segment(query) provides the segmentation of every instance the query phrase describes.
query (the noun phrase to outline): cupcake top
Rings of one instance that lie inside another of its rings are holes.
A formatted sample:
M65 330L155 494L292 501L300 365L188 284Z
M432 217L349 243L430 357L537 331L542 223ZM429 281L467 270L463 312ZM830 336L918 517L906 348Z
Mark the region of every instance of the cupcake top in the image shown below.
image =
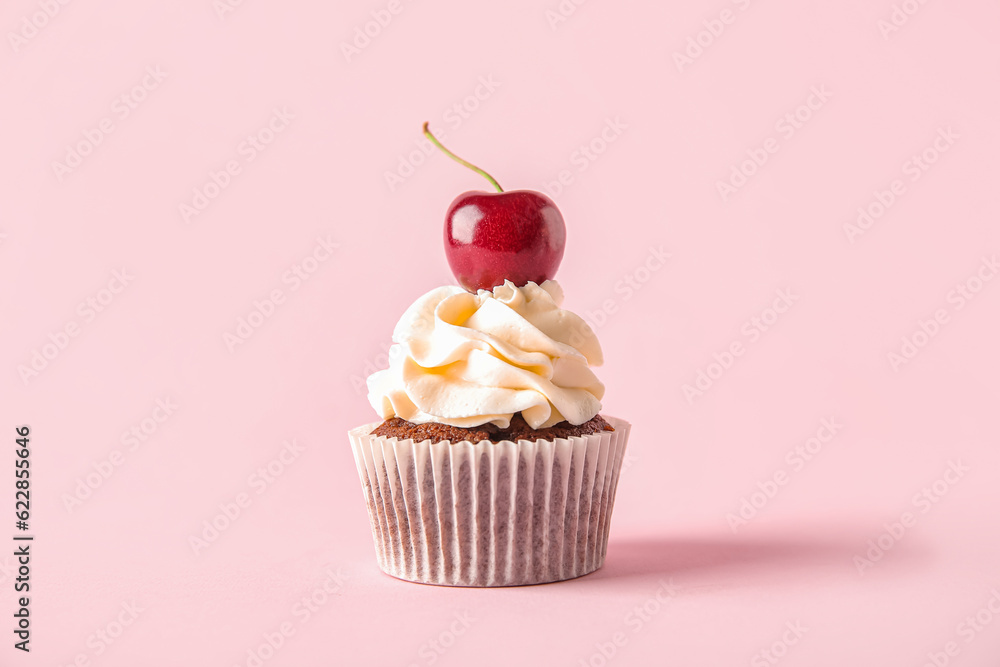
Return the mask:
M398 417L415 424L436 423L468 428L490 423L502 429L509 428L512 417L519 412L532 429L547 428L564 421L578 426L598 414L605 388L590 369L602 363L602 352L594 332L580 316L560 308L564 296L557 282L548 280L539 285L530 281L520 288L510 281L474 294L454 285L436 288L419 298L403 315L394 329L389 368L368 376L369 401L383 419Z

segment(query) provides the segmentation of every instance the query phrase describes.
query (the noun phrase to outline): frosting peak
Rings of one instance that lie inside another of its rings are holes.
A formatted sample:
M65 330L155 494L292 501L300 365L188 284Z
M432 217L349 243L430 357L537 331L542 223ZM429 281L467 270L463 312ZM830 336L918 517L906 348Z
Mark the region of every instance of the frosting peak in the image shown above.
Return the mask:
M593 331L580 316L560 308L564 295L558 283L550 279L540 285L530 282L519 288L510 282L473 294L457 286L439 287L425 294L406 310L394 329L389 368L368 377L369 401L384 420L395 416L414 423L436 422L461 427L478 426L489 422L506 429L512 416L519 411L531 428L545 428L565 420L574 425L586 422L598 413L605 388L589 368L603 363L601 348Z

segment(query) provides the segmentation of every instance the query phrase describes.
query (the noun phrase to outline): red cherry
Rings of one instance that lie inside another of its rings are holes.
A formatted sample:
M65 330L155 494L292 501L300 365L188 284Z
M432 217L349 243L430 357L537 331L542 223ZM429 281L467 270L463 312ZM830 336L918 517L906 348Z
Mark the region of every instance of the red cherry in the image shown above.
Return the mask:
M487 178L497 188L497 193L476 191L464 193L455 199L447 211L444 230L445 250L449 264L456 278L465 289L474 292L480 289L490 290L508 280L520 287L531 281L539 284L554 276L563 256L566 233L563 217L551 199L539 192L524 190L505 192L490 175L451 153L431 134L425 122L423 133L448 156Z
M488 290L509 280L519 287L531 281L539 284L554 276L563 256L566 232L562 216L552 200L537 191L520 190L500 193L468 192L457 197L447 211L444 230L445 250L450 267L460 284L469 291Z

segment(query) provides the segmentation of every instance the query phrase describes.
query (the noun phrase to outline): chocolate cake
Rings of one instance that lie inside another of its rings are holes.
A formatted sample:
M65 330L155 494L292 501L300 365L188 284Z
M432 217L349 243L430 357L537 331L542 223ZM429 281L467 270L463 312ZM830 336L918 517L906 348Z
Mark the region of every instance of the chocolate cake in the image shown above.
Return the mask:
M572 425L565 421L548 428L532 429L518 412L512 416L509 427L503 430L490 423L475 427L465 428L436 423L415 424L397 417L389 418L371 432L372 436L396 437L401 440L411 438L417 441L429 440L433 443L444 441L458 442L466 440L475 443L485 440L495 443L507 440L514 442L521 440L530 440L564 438L587 435L604 431L614 431L613 427L599 414L588 421L578 425Z

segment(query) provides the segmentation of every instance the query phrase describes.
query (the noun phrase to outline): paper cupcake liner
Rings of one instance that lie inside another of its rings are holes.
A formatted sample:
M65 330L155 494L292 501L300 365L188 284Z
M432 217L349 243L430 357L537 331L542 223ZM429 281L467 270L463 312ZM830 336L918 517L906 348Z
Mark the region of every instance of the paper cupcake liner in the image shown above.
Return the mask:
M534 584L564 580L592 573L604 563L617 484L630 427L627 421L605 416L615 430L586 436L530 441L436 443L371 436L375 423L348 432L368 508L377 558L382 571L400 579L427 584L486 587Z

